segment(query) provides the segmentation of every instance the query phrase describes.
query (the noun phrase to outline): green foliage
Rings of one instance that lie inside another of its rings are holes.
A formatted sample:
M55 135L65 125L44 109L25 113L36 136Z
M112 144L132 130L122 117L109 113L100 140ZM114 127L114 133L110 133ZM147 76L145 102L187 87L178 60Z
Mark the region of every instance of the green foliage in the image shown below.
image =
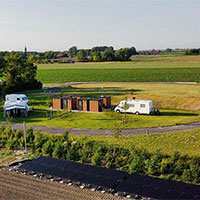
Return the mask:
M200 49L189 49L191 50L187 50L185 53L185 55L199 55L200 53Z
M5 57L5 66L2 68L3 76L5 80L2 85L2 93L4 94L16 92L26 90L41 88L42 84L34 78L36 77L37 66L36 66L32 63L25 61L22 57L12 56L12 55L8 57Z
M88 61L86 53L86 51L82 49L80 50L79 50L76 56L77 56L77 60L80 62L84 62Z
M123 113L122 123L125 124L127 123L127 117L126 110L128 110L129 106L127 102L127 97L126 97L122 108L123 108L124 111L125 109L124 115Z
M34 142L35 149L39 152L43 151L42 150L43 144L45 144L48 139L48 138L43 136L40 132L37 132L33 135L35 135Z
M46 139L48 140L43 144L42 148L42 152L44 155L51 156L54 150L54 146L55 148L54 143L51 138L50 139Z
M133 153L132 151L132 160L129 166L129 171L132 172L140 173L144 173L145 159L144 157L139 155L135 152Z
M115 121L115 124L113 130L113 136L116 138L120 138L121 134L121 130L119 125L117 121Z
M131 56L136 54L136 50L133 46L132 48L122 48L120 49L115 51L115 56L116 60L121 61L127 61L129 60Z
M181 156L177 151L172 156L158 153L150 153L144 149L135 148L134 146L128 147L129 146L124 147L117 145L108 144L104 142L100 142L96 140L92 140L90 137L82 136L78 138L73 137L69 137L67 132L62 135L49 135L38 133L33 133L32 129L29 129L27 135L27 146L32 148L33 152L37 152L41 155L50 156L57 158L89 163L100 166L109 167L122 170L144 174L181 181L198 184L200 183L200 172L199 168L200 164L200 157ZM11 130L10 127L0 129L0 135L1 147L6 147L9 149L14 149L23 144L23 132Z
M146 161L147 170L148 174L152 175L156 175L159 174L161 160L161 156L159 155L155 155L153 156L149 159Z
M95 165L99 165L100 167L102 159L103 158L102 153L103 153L102 150L102 146L101 146L97 147L97 148L94 154L91 159L92 164Z
M7 141L7 148L10 150L14 149L16 147L15 144L16 141L11 138L10 137Z
M62 159L63 155L64 157L64 152L63 145L59 142L57 142L54 147L53 150L52 157L59 159Z
M75 57L77 53L77 47L76 46L72 46L68 51L68 55L71 57Z
M52 98L49 96L46 101L46 105L49 107L47 108L52 107L53 103L52 102Z

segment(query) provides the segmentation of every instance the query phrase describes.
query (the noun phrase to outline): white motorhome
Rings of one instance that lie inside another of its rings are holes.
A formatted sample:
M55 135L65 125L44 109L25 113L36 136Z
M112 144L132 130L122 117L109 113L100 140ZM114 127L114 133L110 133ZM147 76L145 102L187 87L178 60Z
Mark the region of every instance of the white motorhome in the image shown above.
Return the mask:
M125 101L121 101L119 105L115 107L114 111L116 112L125 113L125 112L127 113L131 113L139 115L140 114L153 114L154 110L153 112L153 104L151 100L123 100ZM125 111L125 107L127 108ZM125 105L126 103L126 107Z
M22 94L10 94L5 96L5 101L12 102L24 102L28 103L28 99L26 95Z

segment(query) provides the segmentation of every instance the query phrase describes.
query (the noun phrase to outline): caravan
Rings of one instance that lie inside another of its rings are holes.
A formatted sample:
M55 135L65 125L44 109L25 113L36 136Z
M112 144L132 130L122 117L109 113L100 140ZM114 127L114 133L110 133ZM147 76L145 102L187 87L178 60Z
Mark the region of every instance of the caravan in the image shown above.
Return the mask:
M22 94L10 94L5 96L5 101L12 102L23 102L28 103L28 99L26 95Z
M28 99L26 95L22 94L9 94L11 95L6 95L5 100L6 100L4 106L4 117L27 117L29 109L28 103Z
M114 111L116 112L125 113L125 112L127 113L131 113L139 115L140 114L153 114L154 112L153 108L153 104L151 100L123 100L125 101L121 101L119 105L115 107Z

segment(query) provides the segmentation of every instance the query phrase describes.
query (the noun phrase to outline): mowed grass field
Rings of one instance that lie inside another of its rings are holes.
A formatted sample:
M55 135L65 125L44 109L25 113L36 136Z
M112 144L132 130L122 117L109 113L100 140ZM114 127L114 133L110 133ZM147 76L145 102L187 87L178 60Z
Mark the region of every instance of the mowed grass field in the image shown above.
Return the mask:
M199 97L200 91L200 84L171 84L139 83L99 83L93 84L88 83L86 84L73 85L72 88L66 88L62 89L62 94L81 94L87 97L97 97L101 95L110 95L112 99L112 105L118 105L120 101L125 99L126 97L131 98L134 96L138 99L148 99L153 100L154 108L161 108L161 116L136 115L130 114L127 115L127 124L122 123L123 114L113 113L115 112L95 113L76 113L58 112L54 111L54 116L52 119L48 119L47 110L46 112L47 106L46 101L48 97L29 97L30 107L31 108L37 109L32 112L30 112L28 118L15 118L11 120L14 122L21 122L26 121L26 123L47 126L69 128L98 129L114 129L116 125L122 128L140 128L149 127L168 126L192 122L200 120L200 101ZM5 120L1 117L0 120ZM3 116L3 113L0 115Z
M68 128L91 129L113 129L117 126L122 129L155 127L175 125L192 122L200 120L200 116L199 113L189 112L185 111L165 110L161 110L161 115L157 116L143 115L139 115L127 114L127 123L125 124L122 123L123 114L116 113L112 112L98 113L92 113L60 112L54 112L54 117L51 119L48 118L45 111L39 111L35 111L29 112L29 116L26 118L13 118L11 122L23 123L23 121L31 125L38 125L54 127Z
M158 153L158 152L165 155L171 155L175 152L179 152L182 155L196 156L200 156L200 150L199 146L200 140L200 129L195 130L183 131L169 133L158 134L152 135L140 135L126 136L122 136L119 138L112 137L106 136L80 136L70 135L70 137L80 140L81 138L86 137L90 140L100 141L106 144L110 144L119 146L125 148L129 148L133 147L145 149L150 152L153 153Z
M38 69L37 78L44 83L54 83L77 82L116 82L120 81L125 82L200 82L200 56L149 56L136 56L135 61L123 62L92 63L86 63L64 64L42 64L38 65Z
M200 84L179 84L171 83L173 84L151 83L126 83L120 82L122 83L87 83L75 85L71 88L66 88L62 90L65 93L75 93L79 94L80 93L89 96L97 97L100 95L110 95L112 98L112 105L118 105L120 101L124 100L126 97L130 99L134 96L138 99L148 99L153 101L154 107L158 108L179 110L198 111L200 110Z

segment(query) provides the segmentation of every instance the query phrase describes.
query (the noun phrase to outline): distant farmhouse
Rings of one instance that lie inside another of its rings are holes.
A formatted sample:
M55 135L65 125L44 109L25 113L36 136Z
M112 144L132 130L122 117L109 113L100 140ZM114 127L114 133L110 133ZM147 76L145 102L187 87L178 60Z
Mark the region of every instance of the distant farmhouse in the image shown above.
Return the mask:
M139 51L137 52L141 55L158 55L160 52L155 49L152 49L152 50Z

